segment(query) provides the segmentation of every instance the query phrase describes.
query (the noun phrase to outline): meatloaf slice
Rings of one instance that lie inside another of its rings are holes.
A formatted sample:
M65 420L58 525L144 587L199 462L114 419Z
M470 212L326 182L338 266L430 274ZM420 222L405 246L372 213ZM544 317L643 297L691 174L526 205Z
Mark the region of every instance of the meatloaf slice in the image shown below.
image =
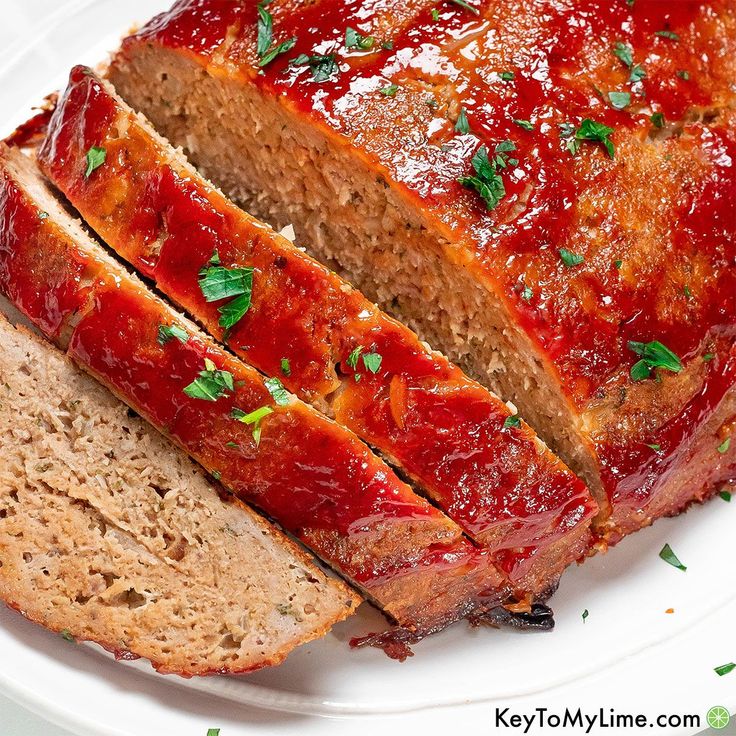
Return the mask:
M16 150L1 148L0 157L0 290L50 338L65 348L70 357L197 460L239 498L255 504L359 588L415 637L498 603L505 594L501 577L485 552L474 547L455 524L414 493L354 435L285 392L271 393L262 375L230 355L152 293L85 234L78 222L64 212L31 160Z
M360 599L339 581L329 577L293 542L238 501L227 497L206 474L65 357L26 330L14 328L0 316L0 435L3 453L0 468L0 599L32 620L70 639L95 641L121 658L146 657L158 671L186 676L250 671L280 663L295 646L323 635L335 623L352 614Z
M356 6L346 0L276 0L268 5L273 46L295 37L293 49L275 56L258 48L259 15L254 3L183 0L125 41L110 70L110 78L127 101L142 112L225 192L277 227L293 222L299 240L478 379L513 401L546 442L588 481L601 508L595 527L603 545L707 495L735 473L736 443L728 443L735 408L736 236L736 112L736 7L731 0L548 3L544 0L464 3L420 2L398 11L386 2ZM260 20L262 42L269 32Z
M487 546L520 598L549 592L566 565L586 554L589 541L588 524L596 509L588 490L536 437L503 402L418 341L416 335L381 312L345 282L268 228L244 213L211 186L89 69L77 66L59 103L38 158L43 171L106 242L247 362L283 382L288 389L323 410L383 452L475 539ZM221 324L221 302L205 300L200 272L216 250L222 265L254 268L250 308L237 324L227 331ZM95 147L105 149L106 161L91 177L85 176L87 153Z

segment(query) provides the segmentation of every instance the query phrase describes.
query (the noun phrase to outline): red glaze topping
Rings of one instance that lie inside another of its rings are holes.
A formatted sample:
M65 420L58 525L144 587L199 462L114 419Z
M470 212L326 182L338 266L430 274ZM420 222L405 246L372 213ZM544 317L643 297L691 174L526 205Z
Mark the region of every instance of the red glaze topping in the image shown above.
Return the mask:
M13 224L21 221L16 214L33 210L33 198L17 184L12 169L5 169L0 184L0 220L3 224L0 275L2 291L52 338L58 335L60 325L71 332L68 353L203 464L238 496L259 506L341 572L367 589L383 607L405 625L428 627L453 620L489 603L498 603L502 581L486 553L474 547L446 517L414 493L356 437L300 402L276 405L259 374L211 342L114 263L96 259L93 242L76 242L51 216L44 226L55 228L50 235ZM232 388L213 401L196 398L183 392L206 366L206 360L232 378ZM232 418L233 408L247 412L266 406L271 410L260 422L260 441L253 434L254 427ZM159 325L181 326L190 334L185 343L175 337L160 344ZM19 268L16 264L54 264L57 268ZM58 298L41 300L38 295L64 294L63 309ZM443 589L445 608L436 605L438 585Z
M199 273L216 251L223 266L254 267L252 307L227 337L229 347L255 367L280 378L287 387L306 400L320 401L342 386L332 406L337 420L397 461L463 528L500 555L513 580L524 574L534 553L560 540L594 515L595 505L583 484L548 452L543 452L527 425L503 426L511 413L505 405L442 358L427 351L412 332L386 317L340 279L224 199L190 170L172 170L168 153L121 107L117 118L109 115L110 101L99 82L82 69L75 69L39 158L49 175L106 241L205 325L217 337L224 338L216 303L206 303L199 285ZM82 174L85 153L91 145L102 145L107 150L107 162L87 181ZM362 356L380 354L380 366L370 371ZM289 359L288 372L281 370L281 358ZM357 347L363 352L352 361L348 358Z
M479 16L452 2L415 1L399 8L381 1L329 0L313 3L277 0L272 3L275 42L297 35L296 47L256 73L256 3L182 0L125 44L154 41L192 55L211 72L251 81L331 134L347 139L404 196L433 219L440 232L472 254L479 279L492 283L549 363L586 426L599 420L589 412L624 388L630 396L618 410L636 424L628 439L592 430L609 497L642 505L640 478L642 436L655 431L661 446L679 447L690 433L675 429L666 400L659 396L654 407L636 404L643 389L627 376L637 358L627 347L628 341L662 341L688 364L697 361L717 335L728 335L727 352L736 320L736 217L736 122L732 113L736 67L736 9L730 0L636 0L513 0L475 3ZM470 159L481 142L490 148L507 139L515 143L514 163L500 174L507 194L490 213L479 196L456 182L471 173ZM567 149L566 130L575 131L586 117L612 127L613 161L599 142L581 140L575 157ZM697 420L703 422L733 384L706 370L691 394L700 396ZM326 81L316 81L308 65L288 65L296 55L334 54L340 69ZM377 39L370 51L345 50L344 36L347 25ZM666 481L668 461L645 465L651 495ZM453 129L463 107L471 130L463 135ZM562 247L584 260L568 267L559 255ZM689 398L677 408L689 416ZM393 97L379 92L396 83Z

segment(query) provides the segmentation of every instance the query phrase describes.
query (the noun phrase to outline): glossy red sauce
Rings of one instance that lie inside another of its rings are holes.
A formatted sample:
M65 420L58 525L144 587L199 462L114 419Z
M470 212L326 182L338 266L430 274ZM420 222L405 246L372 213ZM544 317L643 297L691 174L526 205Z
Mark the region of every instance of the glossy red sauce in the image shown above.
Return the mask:
M55 101L47 107L41 110L30 119L16 128L3 142L10 146L21 148L40 142L45 137L51 117L54 111Z
M649 181L664 178L672 199L664 215L647 202L631 203L642 211L640 222L626 220L627 213L616 206L631 197L617 161L609 162L600 145L583 141L575 160L565 149L558 125L590 117L615 129L611 139L619 152L635 160L652 127L649 116L660 111L669 122L685 119L691 109L732 104L733 90L723 60L729 54L728 31L717 23L734 9L727 2L639 0L633 4L604 0L480 3L482 18L451 3L430 3L409 22L389 23L391 50L376 45L371 52L346 51L342 40L348 24L364 33L379 32L390 11L383 5L347 0L327 0L311 4L273 3L275 40L298 36L297 46L257 75L254 68L255 7L248 3L181 0L171 14L161 16L139 36L199 55L213 74L239 74L315 121L318 126L345 136L398 187L474 253L478 268L499 287L518 320L550 359L570 399L582 412L603 386L623 381L636 358L626 347L627 341L661 340L687 362L702 353L713 335L735 325L736 263L736 169L733 131L691 124L685 142L675 139L661 146L666 160L695 141L703 166L682 191L672 192L684 178L652 160L649 179L637 190L647 198ZM610 497L623 500L637 487L652 493L665 479L667 462L645 462L638 439L627 445L600 443L598 448ZM519 163L503 174L507 194L500 206L488 214L477 195L462 188L455 179L469 172L468 161L480 141L491 147L505 139L515 141ZM335 52L341 69L329 82L314 82L308 68L287 66L295 55ZM627 259L640 229L656 216L672 225L654 239L668 244L630 263ZM733 383L707 373L696 421L703 422ZM444 89L466 110L473 135L456 135L441 96ZM647 76L637 84L628 82L630 70L612 53L616 42L628 43ZM606 98L608 91L630 91L633 104L625 111L614 110ZM441 100L436 113L419 111L419 84ZM584 265L568 270L558 256L560 246L585 255ZM673 448L687 438L668 422L658 431ZM400 86L395 98L376 99L376 91L394 81ZM401 104L404 86L415 99L409 113ZM221 46L235 21L239 29L233 44ZM535 130L522 130L513 119L530 120ZM691 300L682 296L685 286L699 293ZM598 241L588 237L591 227L603 235ZM531 287L531 299L521 298L524 285ZM676 33L676 39L655 35L661 31ZM505 71L515 72L512 81L499 77Z
M230 348L260 370L279 377L288 388L307 400L322 399L343 383L334 407L337 420L389 455L464 528L494 551L544 547L560 539L592 516L596 508L583 484L549 454L540 453L533 434L527 427L504 427L509 408L441 358L428 353L411 332L377 312L366 300L317 263L309 259L186 173L173 171L150 137L131 124L107 115L109 104L94 78L76 70L39 159L55 181L104 238L170 296L205 324L213 335L224 338L216 303L205 302L198 276L216 251L223 267L254 267L252 307L226 338ZM110 158L89 183L81 179L78 161L92 141L103 142ZM382 364L376 374L367 369L361 356L351 368L347 358L355 348L381 355ZM100 204L118 194L119 201L110 202L108 217L100 214ZM289 360L289 375L280 368L283 357ZM503 555L513 573L512 552ZM116 130L126 130L126 137L117 140ZM83 117L78 100L86 101ZM103 114L94 113L98 100Z

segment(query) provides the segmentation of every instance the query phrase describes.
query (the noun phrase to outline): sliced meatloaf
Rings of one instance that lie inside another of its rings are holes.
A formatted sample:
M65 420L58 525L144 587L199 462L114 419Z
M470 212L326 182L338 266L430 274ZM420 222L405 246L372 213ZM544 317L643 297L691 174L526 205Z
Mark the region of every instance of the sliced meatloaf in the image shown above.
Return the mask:
M501 401L421 343L411 331L386 316L349 285L266 226L243 213L216 190L87 68L73 69L69 86L60 101L38 156L41 168L103 239L243 359L278 380L297 395L321 408L389 457L472 537L486 546L520 598L543 595L552 589L565 566L584 555L589 545L589 523L596 507L586 487L539 441L531 430ZM222 324L222 300L208 301L201 271L216 250L222 266L254 268L249 309L237 323L227 329ZM87 178L87 153L94 148L105 149L105 163Z
M513 401L542 438L588 481L601 508L595 527L602 545L713 493L719 483L734 476L736 443L729 441L736 405L736 218L736 90L736 7L731 0L695 0L686 2L583 0L555 3L537 0L355 4L346 0L275 0L259 10L253 2L182 0L125 41L109 73L124 98L143 113L224 191L276 226L293 223L299 240L478 379Z
M485 552L474 547L455 524L410 489L354 435L284 391L277 391L258 373L214 343L107 255L60 206L31 160L12 148L0 151L0 290L50 338L63 347L69 356L196 459L239 498L254 503L360 589L416 637L471 613L481 613L504 598L503 580Z
M91 640L124 658L146 657L160 672L190 675L244 672L280 663L297 645L323 635L336 622L352 614L360 599L341 582L327 576L298 546L238 501L228 497L205 473L64 356L24 329L16 329L0 316L0 561L0 600L70 641Z

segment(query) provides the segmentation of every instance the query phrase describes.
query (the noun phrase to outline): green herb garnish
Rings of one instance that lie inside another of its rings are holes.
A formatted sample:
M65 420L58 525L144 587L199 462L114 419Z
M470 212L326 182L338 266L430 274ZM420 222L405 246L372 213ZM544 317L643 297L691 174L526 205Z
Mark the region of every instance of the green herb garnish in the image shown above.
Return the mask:
M653 125L658 128L663 128L665 123L665 117L663 113L659 112L654 113L650 116L650 120Z
M718 495L721 499L725 501L730 503L732 498L732 493L726 490L721 490Z
M469 11L475 15L480 15L480 11L476 8L472 6L464 0L450 0L455 4Z
M587 118L582 121L580 126L575 133L575 140L580 141L582 140L602 143L611 159L614 159L615 149L613 144L608 138L614 131L611 127ZM574 146L573 154L577 151L577 146Z
M639 381L649 378L653 369L660 368L676 373L682 371L682 364L680 358L673 352L659 341L654 341L647 343L628 341L627 348L642 358L631 367L630 373L632 380Z
M684 572L688 569L677 557L672 550L669 544L665 544L659 554L660 558L669 564Z
M661 445L657 444L647 444L646 446L650 448L656 452L660 452L661 450Z
M250 267L227 268L220 265L219 254L215 251L207 266L200 271L199 285L206 302L212 302L234 297L230 302L218 308L220 315L219 323L224 329L229 330L240 321L250 308L252 297L253 273L254 269Z
M363 350L363 346L359 346L353 349L346 360L347 365L352 369L355 370L357 367L359 357Z
M717 451L721 454L725 454L729 450L731 439L729 435L717 448Z
M723 676L731 672L736 669L736 663L731 662L714 668L715 673L720 676Z
M514 414L509 416L504 420L503 427L508 428L516 427L520 426L521 418L519 414Z
M259 67L264 67L274 60L278 56L291 50L296 45L297 37L292 37L274 46L261 57L258 63Z
M281 371L284 376L289 377L291 376L291 372L290 361L288 358L282 358L280 364Z
M159 344L163 346L175 338L184 343L188 342L189 337L188 333L182 328L175 324L173 325L160 325L158 329L158 333L157 337Z
M675 73L677 77L684 80L685 81L689 81L690 77L689 71L685 70L679 70Z
M380 369L382 361L382 356L378 353L372 352L361 355L365 368L375 375Z
M454 127L455 131L461 134L470 134L470 128L465 109L461 108L458 118Z
M631 94L627 92L612 91L607 94L612 107L618 110L622 110L629 106L631 102Z
M679 41L679 35L669 30L659 30L661 31L656 31L654 35L660 37L666 38L672 40Z
M334 54L320 55L315 55L309 56L305 54L301 54L290 61L290 64L294 66L309 66L312 73L313 80L316 82L322 82L326 81L339 70Z
M511 71L504 71L499 73L499 75L502 80L507 81L512 81L515 77L515 72Z
M345 34L345 48L350 49L369 50L375 45L375 38L372 36L363 36L356 30L351 27L347 27Z
M86 158L87 166L84 175L85 178L89 178L94 171L105 163L106 157L106 149L99 147L91 147L86 154Z
M643 66L636 64L631 70L629 78L629 82L634 83L640 82L642 79L646 78L646 72Z
M623 42L619 41L615 43L613 51L614 55L622 61L626 67L630 68L633 64L633 50L631 46Z
M584 257L565 248L560 248L558 251L560 258L566 267L571 268L576 266L584 262Z
M582 613L582 620L584 624L589 615L589 613L587 609L585 609Z
M59 632L59 633L61 637L62 638L66 641L74 643L76 641L69 629L64 629Z
M253 427L252 431L252 435L257 447L260 445L261 435L261 423L263 419L274 411L272 407L268 406L263 406L249 413L234 407L231 412L232 418L245 424Z
M514 150L516 146L510 141L503 141L497 145L493 158L489 160L487 146L481 146L474 156L471 162L477 176L460 177L457 181L467 188L474 189L484 199L488 211L493 210L498 204L505 194L505 187L499 170L505 169L509 165L516 165L518 161L507 156L507 152Z
M283 385L280 379L275 377L265 379L264 384L278 406L283 406L288 405L290 402L289 394Z
M296 44L297 38L293 37L272 47L273 37L273 25L272 16L266 8L267 2L260 2L257 7L258 14L257 29L257 54L259 58L258 67L264 67L279 55L288 51Z
M521 298L525 301L530 301L533 296L533 292L531 288L526 284L521 291Z
M534 124L527 120L517 119L513 119L513 123L526 130L530 131L534 130Z
M399 88L397 84L391 84L379 90L382 95L389 97L394 97Z
M210 359L206 358L204 370L200 372L197 378L190 384L184 388L184 393L191 398L210 401L216 401L223 396L234 390L233 376L230 372L222 370L218 370L215 365Z

